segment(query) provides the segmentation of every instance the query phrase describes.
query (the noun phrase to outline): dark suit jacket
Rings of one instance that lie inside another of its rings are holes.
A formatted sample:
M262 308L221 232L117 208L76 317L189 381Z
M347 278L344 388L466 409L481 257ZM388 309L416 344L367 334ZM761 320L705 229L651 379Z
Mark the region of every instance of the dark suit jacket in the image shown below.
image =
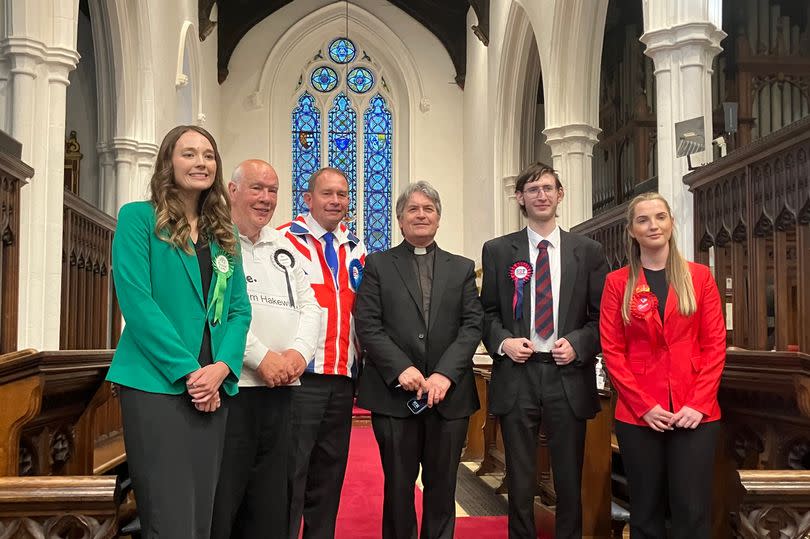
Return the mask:
M413 269L412 254L404 243L384 252L372 254L366 260L362 281L357 294L354 311L356 333L366 353L364 369L359 382L358 405L380 414L396 417L410 417L407 402L415 393L396 388L399 375L410 366L418 368L426 378L434 372L442 373L453 382L445 398L437 407L439 414L446 419L467 417L479 408L472 367L472 357L481 338L483 312L477 295L473 261L436 248L428 328L425 323L421 308L421 295L417 277Z
M601 244L585 237L560 230L561 274L557 336L568 340L577 354L576 360L568 365L560 367L563 385L567 398L576 416L582 419L593 418L600 408L595 383L595 357L600 351L598 326L600 302L606 275L609 270ZM491 413L501 415L510 411L515 404L517 389L516 380L520 373L511 359L496 352L505 338L530 337L531 311L531 280L523 285L523 309L521 319L516 321L512 308L514 284L509 275L510 266L519 260L530 262L527 230L523 230L488 241L482 250L483 278L481 299L485 314L483 341L494 361L490 386L489 405Z

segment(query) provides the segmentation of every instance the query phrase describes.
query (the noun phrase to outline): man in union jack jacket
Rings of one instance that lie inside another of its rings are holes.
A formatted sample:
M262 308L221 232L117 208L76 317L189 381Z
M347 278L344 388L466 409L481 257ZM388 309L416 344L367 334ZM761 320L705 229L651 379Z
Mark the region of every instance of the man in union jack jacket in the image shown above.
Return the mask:
M303 539L333 538L348 454L355 380L357 376L359 351L356 342L352 312L366 254L365 246L343 223L349 207L349 186L345 173L333 168L322 168L311 176L304 200L310 211L279 228L296 250L295 254L309 278L317 301L322 309L321 329L316 350L301 378L301 386L293 389L292 412L290 537L297 539L303 517Z

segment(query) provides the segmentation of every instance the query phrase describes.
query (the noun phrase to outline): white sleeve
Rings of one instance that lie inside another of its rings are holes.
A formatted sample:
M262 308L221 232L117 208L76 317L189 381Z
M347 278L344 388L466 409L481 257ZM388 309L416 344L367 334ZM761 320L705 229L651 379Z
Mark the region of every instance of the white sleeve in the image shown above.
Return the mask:
M268 351L270 349L263 344L254 334L250 329L247 335L246 345L243 364L253 370L256 370Z

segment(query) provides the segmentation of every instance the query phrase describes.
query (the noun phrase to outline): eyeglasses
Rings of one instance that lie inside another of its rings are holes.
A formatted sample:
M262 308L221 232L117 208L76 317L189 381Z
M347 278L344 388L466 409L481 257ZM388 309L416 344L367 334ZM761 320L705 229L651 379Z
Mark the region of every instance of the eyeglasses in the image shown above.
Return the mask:
M548 197L558 189L555 185L548 185L538 186L536 185L522 190L524 196L537 197L541 191Z

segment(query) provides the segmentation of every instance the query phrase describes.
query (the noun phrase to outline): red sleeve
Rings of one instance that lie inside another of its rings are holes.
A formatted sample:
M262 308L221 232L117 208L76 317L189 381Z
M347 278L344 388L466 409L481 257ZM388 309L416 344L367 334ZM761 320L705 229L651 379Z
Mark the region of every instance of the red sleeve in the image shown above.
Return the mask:
M686 399L686 405L704 414L704 416L710 415L714 407L726 357L726 328L718 288L708 269L702 266L697 266L698 270L693 266L691 271L701 271L701 278L696 284L697 311L695 315L699 317L699 329L698 338L701 354L701 367L694 384L691 397Z
M656 406L657 402L641 388L635 376L630 370L626 354L625 326L621 311L624 288L615 274L611 274L607 278L601 301L600 318L600 332L603 358L613 387L617 390L618 396L633 412L640 419L650 410Z

